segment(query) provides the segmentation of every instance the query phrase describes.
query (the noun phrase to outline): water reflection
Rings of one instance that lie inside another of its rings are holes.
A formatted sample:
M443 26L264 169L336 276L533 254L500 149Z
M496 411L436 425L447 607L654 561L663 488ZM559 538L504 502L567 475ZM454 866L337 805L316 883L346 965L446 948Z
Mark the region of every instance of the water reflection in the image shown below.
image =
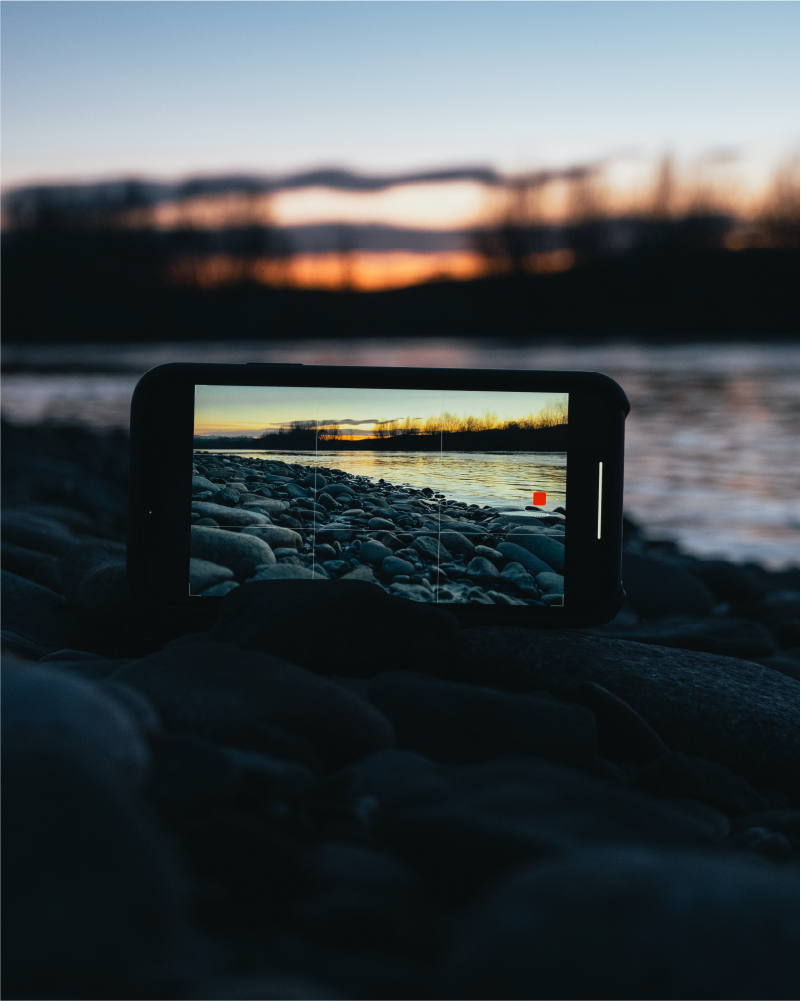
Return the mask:
M468 452L416 453L405 451L327 451L323 453L282 451L249 451L237 450L235 454L253 458L275 457L281 461L323 466L370 478L375 481L383 479L396 486L428 487L450 499L469 504L488 505L510 512L522 512L531 504L533 491L546 491L546 503L539 506L548 511L565 504L566 455L562 453L530 453L514 452L482 453ZM232 450L218 450L227 454L234 454Z

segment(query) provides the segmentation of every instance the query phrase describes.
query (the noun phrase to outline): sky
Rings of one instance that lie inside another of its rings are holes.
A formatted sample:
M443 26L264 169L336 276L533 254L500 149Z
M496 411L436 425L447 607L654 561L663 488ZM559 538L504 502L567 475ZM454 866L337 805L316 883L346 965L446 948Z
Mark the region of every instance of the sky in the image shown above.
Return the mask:
M798 135L798 4L792 0L586 2L582 0L451 2L237 2L26 2L2 2L2 112L3 184L138 174L162 177L233 170L275 172L326 164L387 171L476 163L513 171L609 158L635 165L670 150L687 163L725 150L755 175L796 147ZM293 221L327 212L301 201L289 213Z
M356 435L362 431L366 436L380 423L409 417L425 419L446 412L481 416L490 411L501 421L516 419L538 412L550 401L566 399L562 394L474 391L398 390L394 389L344 388L195 386L195 434L259 434L298 421L348 424Z

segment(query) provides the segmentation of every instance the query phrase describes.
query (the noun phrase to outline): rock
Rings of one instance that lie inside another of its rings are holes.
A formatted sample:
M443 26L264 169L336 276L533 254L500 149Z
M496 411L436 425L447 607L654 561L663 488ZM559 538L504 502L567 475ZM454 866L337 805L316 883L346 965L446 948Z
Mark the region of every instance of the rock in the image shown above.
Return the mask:
M389 548L375 541L370 541L362 544L358 552L358 559L363 562L369 563L373 565L382 564L385 559L393 556L393 551Z
M432 602L436 599L431 589L415 583L393 582L390 586L390 593L394 596L414 601L423 602Z
M31 514L19 509L5 509L0 527L0 536L2 540L27 549L62 557L79 539L68 528L58 521L38 515Z
M562 595L564 592L564 577L558 574L550 572L544 572L537 575L535 579L537 585L544 595Z
M381 564L381 573L387 577L393 577L399 575L412 575L415 571L414 565L406 560L393 556L389 556L384 558Z
M337 768L371 751L392 746L395 740L391 725L379 711L345 689L309 671L263 653L243 650L222 642L175 641L159 653L137 661L114 673L113 678L136 686L153 702L166 729L191 732L232 746L310 763L307 747L311 747L324 768ZM232 592L224 601L235 599L238 592Z
M230 580L214 585L202 592L201 592L203 596L212 597L223 597L232 590L240 585L235 581Z
M449 552L433 538L429 536L422 536L415 539L410 547L417 551L422 559L428 562L448 562L451 558Z
M289 505L285 502L275 499L261 496L259 497L249 495L241 500L242 507L253 508L259 511L264 512L272 516L276 516L289 509Z
M503 554L496 549L482 545L475 546L475 555L499 562L503 560Z
M390 530L394 529L394 522L386 518L376 517L368 519L368 528L373 531L384 530Z
M595 720L591 710L546 696L511 694L477 686L453 683L417 673L400 671L379 674L370 682L369 698L393 723L399 748L417 752L437 761L460 764L515 757L538 757L579 765L592 763L597 755Z
M542 572L553 573L551 566L524 548L516 544L507 542L503 542L498 544L497 548L508 561L520 564L534 576Z
M466 999L503 998L565 999L590 998L638 999L793 998L797 996L797 904L795 882L785 873L736 856L637 845L599 848L533 863L507 876L470 918L447 955L441 979L432 992L434 996Z
M248 579L248 583L259 581L282 580L319 580L328 579L328 573L319 564L314 568L288 563L282 563L277 565L258 569L254 576Z
M573 687L560 689L557 694L592 710L596 719L599 753L608 760L643 765L669 753L667 745L651 726L623 700L596 683L585 681Z
M302 522L288 514L284 513L279 516L279 525L285 527L296 530L299 530L303 528Z
M12 650L25 656L38 658L48 653L67 648L95 651L103 647L105 638L98 637L89 624L57 594L47 588L6 571L2 570L3 643Z
M290 481L285 484L285 488L289 497L295 499L309 496L309 490L294 482Z
M219 489L217 485L213 483L205 477L201 475L192 475L192 489L193 493L204 491L208 491L215 492Z
M684 617L672 616L665 620L655 620L630 626L614 626L610 623L595 631L599 635L615 638L628 639L643 643L652 643L667 647L677 647L752 660L758 657L769 657L777 652L777 643L771 631L759 623L745 619L719 618L688 619Z
M731 817L762 810L767 806L764 800L757 794L748 781L719 763L676 753L668 753L658 758L640 770L632 780L634 786L661 797L676 797L692 799L710 805Z
M232 507L236 505L239 501L242 493L236 488L237 484L226 484L221 490L213 495L214 499L214 503Z
M203 592L217 584L232 580L234 575L232 569L204 560L191 558L189 571L190 577L190 591L195 594Z
M130 609L131 598L127 583L126 562L126 547L121 544L102 540L82 541L72 547L62 560L61 572L63 592L69 604L83 615L96 619L122 619Z
M716 604L714 596L696 576L680 567L624 551L622 567L623 584L629 601L643 617L652 618L680 613L695 616L706 616Z
M297 532L288 527L272 525L259 525L246 527L240 534L244 536L252 536L262 540L272 548L281 547L288 547L300 550L303 544L303 540Z
M2 542L2 564L5 569L13 573L27 578L56 592L60 592L62 588L61 565L60 559L54 555L26 549L7 542Z
M558 574L564 574L564 545L553 538L545 535L540 531L526 531L522 528L515 528L506 535L506 543L516 545L526 550L545 563ZM504 552L502 547L498 546L499 551Z
M240 581L253 574L257 565L275 563L275 558L271 548L263 539L250 534L229 532L222 530L193 525L190 530L190 556L220 565L230 567L236 579Z
M540 591L533 577L524 568L521 563L511 562L505 567L500 576L507 582L511 584L522 593L530 597L535 598L539 597Z
M517 690L563 690L584 681L594 681L625 701L650 724L672 750L722 763L760 788L796 789L797 723L795 708L798 696L798 683L780 674L750 662L707 654L607 639L566 631L533 631L516 628L479 627L462 631L460 636L465 678Z
M686 569L701 581L713 594L718 601L747 601L759 599L764 589L755 575L747 568L723 561L708 560L687 563Z
M343 560L336 559L334 560L327 560L322 563L322 567L325 569L329 576L336 577L343 575L350 570L350 563Z
M3 756L5 761L18 755L45 754L75 761L84 769L110 783L132 788L140 786L146 777L149 761L148 748L136 718L118 697L111 695L89 680L50 666L4 666L2 688L2 728Z
M503 585L499 572L492 562L482 557L475 557L470 561L465 570L466 576L476 583L486 587Z
M318 497L318 501L321 506L326 509L329 513L339 509L341 505L329 494L322 493Z
M476 554L476 548L463 533L445 527L440 536L440 542L449 552L464 556L466 559L471 558Z
M372 568L368 566L361 566L343 575L342 580L359 581L376 584L380 584L376 577Z
M318 543L325 544L331 544L338 542L343 545L353 539L355 532L351 529L344 526L340 527L337 523L333 523L317 529L315 536Z
M336 550L331 546L327 544L317 544L313 551L317 561L322 562L329 560L334 560L336 557Z
M506 604L511 605L526 606L527 602L520 598L501 592L491 590L487 592L487 597L491 598L494 603L499 604Z
M386 796L376 792L380 805L376 812L376 835L418 871L434 890L452 903L465 903L480 894L489 882L511 867L527 861L576 851L591 844L641 844L707 847L720 842L707 820L611 781L597 779L571 767L529 758L458 767L429 764L427 770L420 767L416 775L400 776L401 790ZM349 772L360 773L360 761Z
M112 783L70 756L42 752L4 758L3 794L5 811L3 836L4 870L3 905L4 995L21 998L163 998L180 996L190 989L184 979L190 961L187 946L191 939L186 917L182 883L166 845L141 806L120 783Z
M198 518L193 524L203 527L209 527L218 528L220 524L215 520L211 518L206 517L202 518ZM194 512L193 515L194 518Z
M459 621L447 611L391 597L381 588L347 576L336 581L264 581L250 584L227 595L221 607L217 622L209 634L216 641L233 643L245 649L265 651L321 673L365 677L412 664L420 671L443 673L456 670L455 655Z
M355 498L355 491L348 485L341 483L333 483L325 486L318 492L323 495L327 494L341 501L348 501Z
M269 523L268 518L256 510L247 510L243 508L227 507L225 505L201 501L192 501L192 510L205 517L211 517L221 525L226 526L247 526Z

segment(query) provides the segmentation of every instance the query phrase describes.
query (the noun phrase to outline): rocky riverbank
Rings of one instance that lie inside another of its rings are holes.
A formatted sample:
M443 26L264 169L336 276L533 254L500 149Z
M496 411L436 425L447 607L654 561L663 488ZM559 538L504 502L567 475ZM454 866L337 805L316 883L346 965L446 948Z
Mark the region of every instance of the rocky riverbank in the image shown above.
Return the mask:
M403 549L421 556L432 507L475 549L515 532L494 513L388 485L353 483L344 473L272 467L218 475L198 456L210 493L194 502L222 507L219 519L257 516L250 524L197 524L219 545L239 546L250 529L285 530L298 536L293 546L250 535L274 560L228 564L217 554L193 557L229 571L195 579L199 591L231 583L218 612L209 619L155 615L128 595L125 579L125 440L45 430L6 430L3 519L4 997L324 999L322 998L793 999L797 994L798 715L798 574L696 559L627 525L623 578L629 597L616 621L597 630L461 629L446 605L398 600L396 587L481 587L483 594L520 594L478 584L467 576L471 561L485 558L501 576L511 562L452 550L439 562L464 567L465 581L430 577L437 563L420 558L413 575L383 572L386 559L403 559ZM364 546L386 547L381 561L358 558ZM293 568L299 579L252 578ZM557 544L554 525L530 535ZM321 538L322 532L353 532L350 538Z
M190 581L193 594L223 595L245 581L287 579L355 579L377 584L394 595L426 602L532 605L561 605L564 587L565 508L547 512L532 507L530 515L508 515L490 507L454 501L428 487L418 489L324 467L285 462L272 457L263 459L198 452L193 471L192 532Z

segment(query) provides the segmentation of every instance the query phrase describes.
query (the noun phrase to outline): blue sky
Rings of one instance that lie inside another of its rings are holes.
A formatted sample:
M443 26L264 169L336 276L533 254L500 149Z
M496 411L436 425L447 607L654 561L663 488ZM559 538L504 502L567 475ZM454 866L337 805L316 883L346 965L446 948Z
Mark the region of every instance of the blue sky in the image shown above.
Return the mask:
M474 161L509 169L559 165L627 151L647 158L668 149L687 159L718 149L737 150L747 158L778 158L792 149L798 134L798 4L794 2L636 2L502 2L103 2L6 2L2 3L2 129L5 185L31 180L136 173L167 175L235 169L273 171L329 163L381 171Z

